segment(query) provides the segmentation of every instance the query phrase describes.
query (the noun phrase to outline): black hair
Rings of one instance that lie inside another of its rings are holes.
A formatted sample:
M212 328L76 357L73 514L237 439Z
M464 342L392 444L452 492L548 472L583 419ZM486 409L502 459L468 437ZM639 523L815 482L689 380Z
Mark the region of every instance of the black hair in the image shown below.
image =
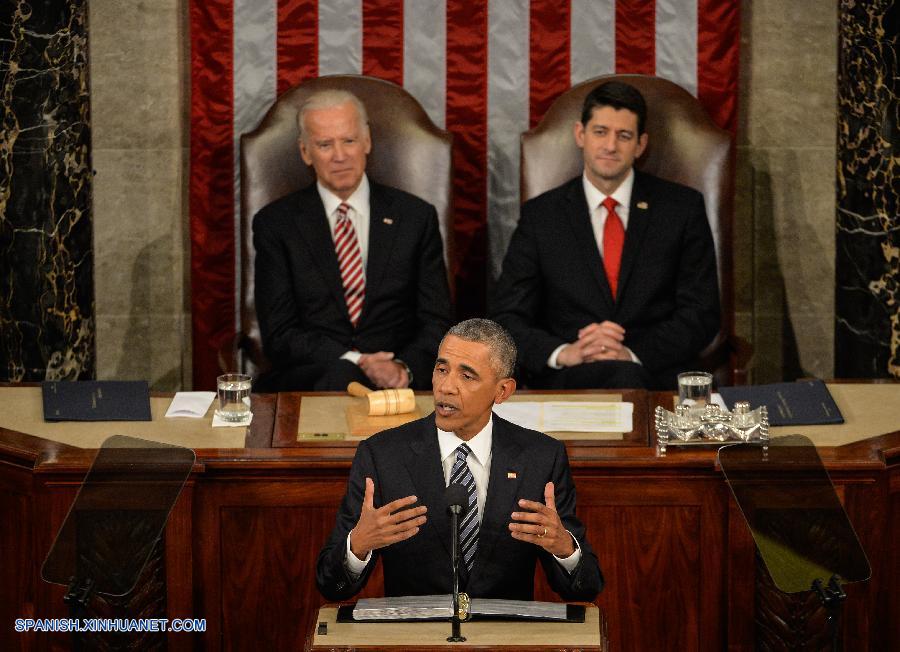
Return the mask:
M645 100L641 93L634 87L627 83L616 81L610 81L595 87L586 97L582 108L581 123L586 127L593 114L593 110L600 107L609 106L617 110L626 109L636 114L638 119L638 137L645 132L647 113L647 108Z

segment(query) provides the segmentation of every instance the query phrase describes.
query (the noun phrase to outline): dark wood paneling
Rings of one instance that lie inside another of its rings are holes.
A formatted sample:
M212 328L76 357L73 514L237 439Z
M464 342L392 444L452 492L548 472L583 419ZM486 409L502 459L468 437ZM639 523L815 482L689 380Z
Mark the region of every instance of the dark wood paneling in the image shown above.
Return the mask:
M721 483L713 479L687 478L680 482L639 477L610 479L599 477L584 477L575 473L579 502L579 514L588 528L588 537L597 552L608 585L596 603L609 615L610 637L617 649L632 650L660 649L699 650L722 649L724 630L721 617L724 612L723 556L725 536L725 497Z
M30 562L31 557L33 513L31 497L32 475L28 470L0 462L0 513L3 523L0 527L0 563L4 569L0 578L0 648L11 651L33 649L34 636L14 633L14 621L18 618L33 618L35 613L33 568Z
M900 555L896 551L896 542L900 540L900 467L892 468L888 478L890 523L886 531L888 535L885 539L885 545L888 550L886 568L886 578L882 581L878 599L889 615L886 624L888 643L885 649L900 650L900 618L895 616L900 613Z
M220 574L222 586L222 631L227 649L239 650L256 649L295 649L301 648L310 624L306 607L318 604L321 599L315 587L316 555L334 523L334 509L319 507L248 507L222 507L220 515L220 540L229 544L222 549Z
M597 602L609 615L612 649L754 650L762 641L755 615L765 605L756 601L757 572L753 542L715 463L715 451L672 451L664 457L644 446L616 447L569 445L579 510L602 564L608 586ZM207 618L207 635L169 635L169 649L281 649L301 645L322 600L314 586L314 561L332 525L355 448L353 443L266 448L262 432L257 447L231 450L200 449L194 471L170 518L165 539L166 606L169 617ZM38 571L94 454L0 430L0 508L11 527L0 530L4 553L0 576L0 614L28 613L41 617L67 617L62 588L40 581ZM849 587L843 632L846 649L900 649L900 560L891 543L900 537L900 434L895 433L844 447L820 450L873 566L873 580ZM9 636L9 629L0 627L0 649L70 649L68 636ZM364 593L379 596L384 584L377 570ZM541 576L537 596L554 599ZM290 418L276 409L272 424ZM24 560L20 567L6 561Z

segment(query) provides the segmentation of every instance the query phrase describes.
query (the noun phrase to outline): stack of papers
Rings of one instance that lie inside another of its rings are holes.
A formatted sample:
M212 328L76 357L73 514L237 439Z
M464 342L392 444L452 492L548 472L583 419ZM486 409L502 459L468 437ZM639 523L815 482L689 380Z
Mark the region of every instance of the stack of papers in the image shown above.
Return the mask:
M600 432L623 433L632 431L633 403L627 402L586 402L564 401L532 402L523 401L521 402L508 402L494 406L493 410L501 417L523 427L545 432Z
M362 621L449 619L452 615L452 595L407 596L361 599L357 603L353 610L353 620ZM470 605L470 612L473 617L493 617L517 619L524 618L551 621L568 621L568 604L561 603L480 598L472 598Z

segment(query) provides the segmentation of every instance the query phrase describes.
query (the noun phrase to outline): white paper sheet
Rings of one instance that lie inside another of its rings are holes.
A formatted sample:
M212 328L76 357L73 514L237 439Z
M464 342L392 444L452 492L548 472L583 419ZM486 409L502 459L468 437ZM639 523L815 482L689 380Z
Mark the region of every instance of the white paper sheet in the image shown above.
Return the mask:
M216 393L207 391L192 391L190 392L177 392L165 414L167 418L177 417L198 418L204 417L213 401L216 397Z
M629 402L588 402L554 401L552 402L507 402L494 407L494 411L503 418L524 427L546 432L608 432L623 433L633 431L633 404Z

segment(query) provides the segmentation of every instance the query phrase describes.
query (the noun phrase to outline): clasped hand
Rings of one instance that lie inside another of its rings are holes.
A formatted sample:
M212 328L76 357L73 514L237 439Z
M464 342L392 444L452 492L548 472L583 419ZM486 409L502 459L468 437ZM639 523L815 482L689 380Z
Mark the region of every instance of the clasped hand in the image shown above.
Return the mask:
M364 559L371 550L378 549L409 538L415 535L426 521L427 506L411 507L418 499L413 495L395 500L378 508L374 508L374 481L367 477L365 481L365 492L359 519L350 536L350 545L352 553L360 560Z
M406 368L401 364L393 360L394 356L393 352L380 351L375 353L361 355L358 362L359 366L370 380L379 388L404 388L408 386L409 380Z
M624 344L625 330L621 325L611 321L605 321L601 323L592 323L579 330L578 339L561 350L557 358L558 364L564 367L570 367L585 363L603 360L631 360L630 352Z
M508 525L513 538L535 544L560 558L570 557L575 551L575 545L572 537L563 525L555 508L555 490L552 482L548 482L545 486L544 496L545 504L538 502L522 499L517 502L522 511L512 512L513 521Z

